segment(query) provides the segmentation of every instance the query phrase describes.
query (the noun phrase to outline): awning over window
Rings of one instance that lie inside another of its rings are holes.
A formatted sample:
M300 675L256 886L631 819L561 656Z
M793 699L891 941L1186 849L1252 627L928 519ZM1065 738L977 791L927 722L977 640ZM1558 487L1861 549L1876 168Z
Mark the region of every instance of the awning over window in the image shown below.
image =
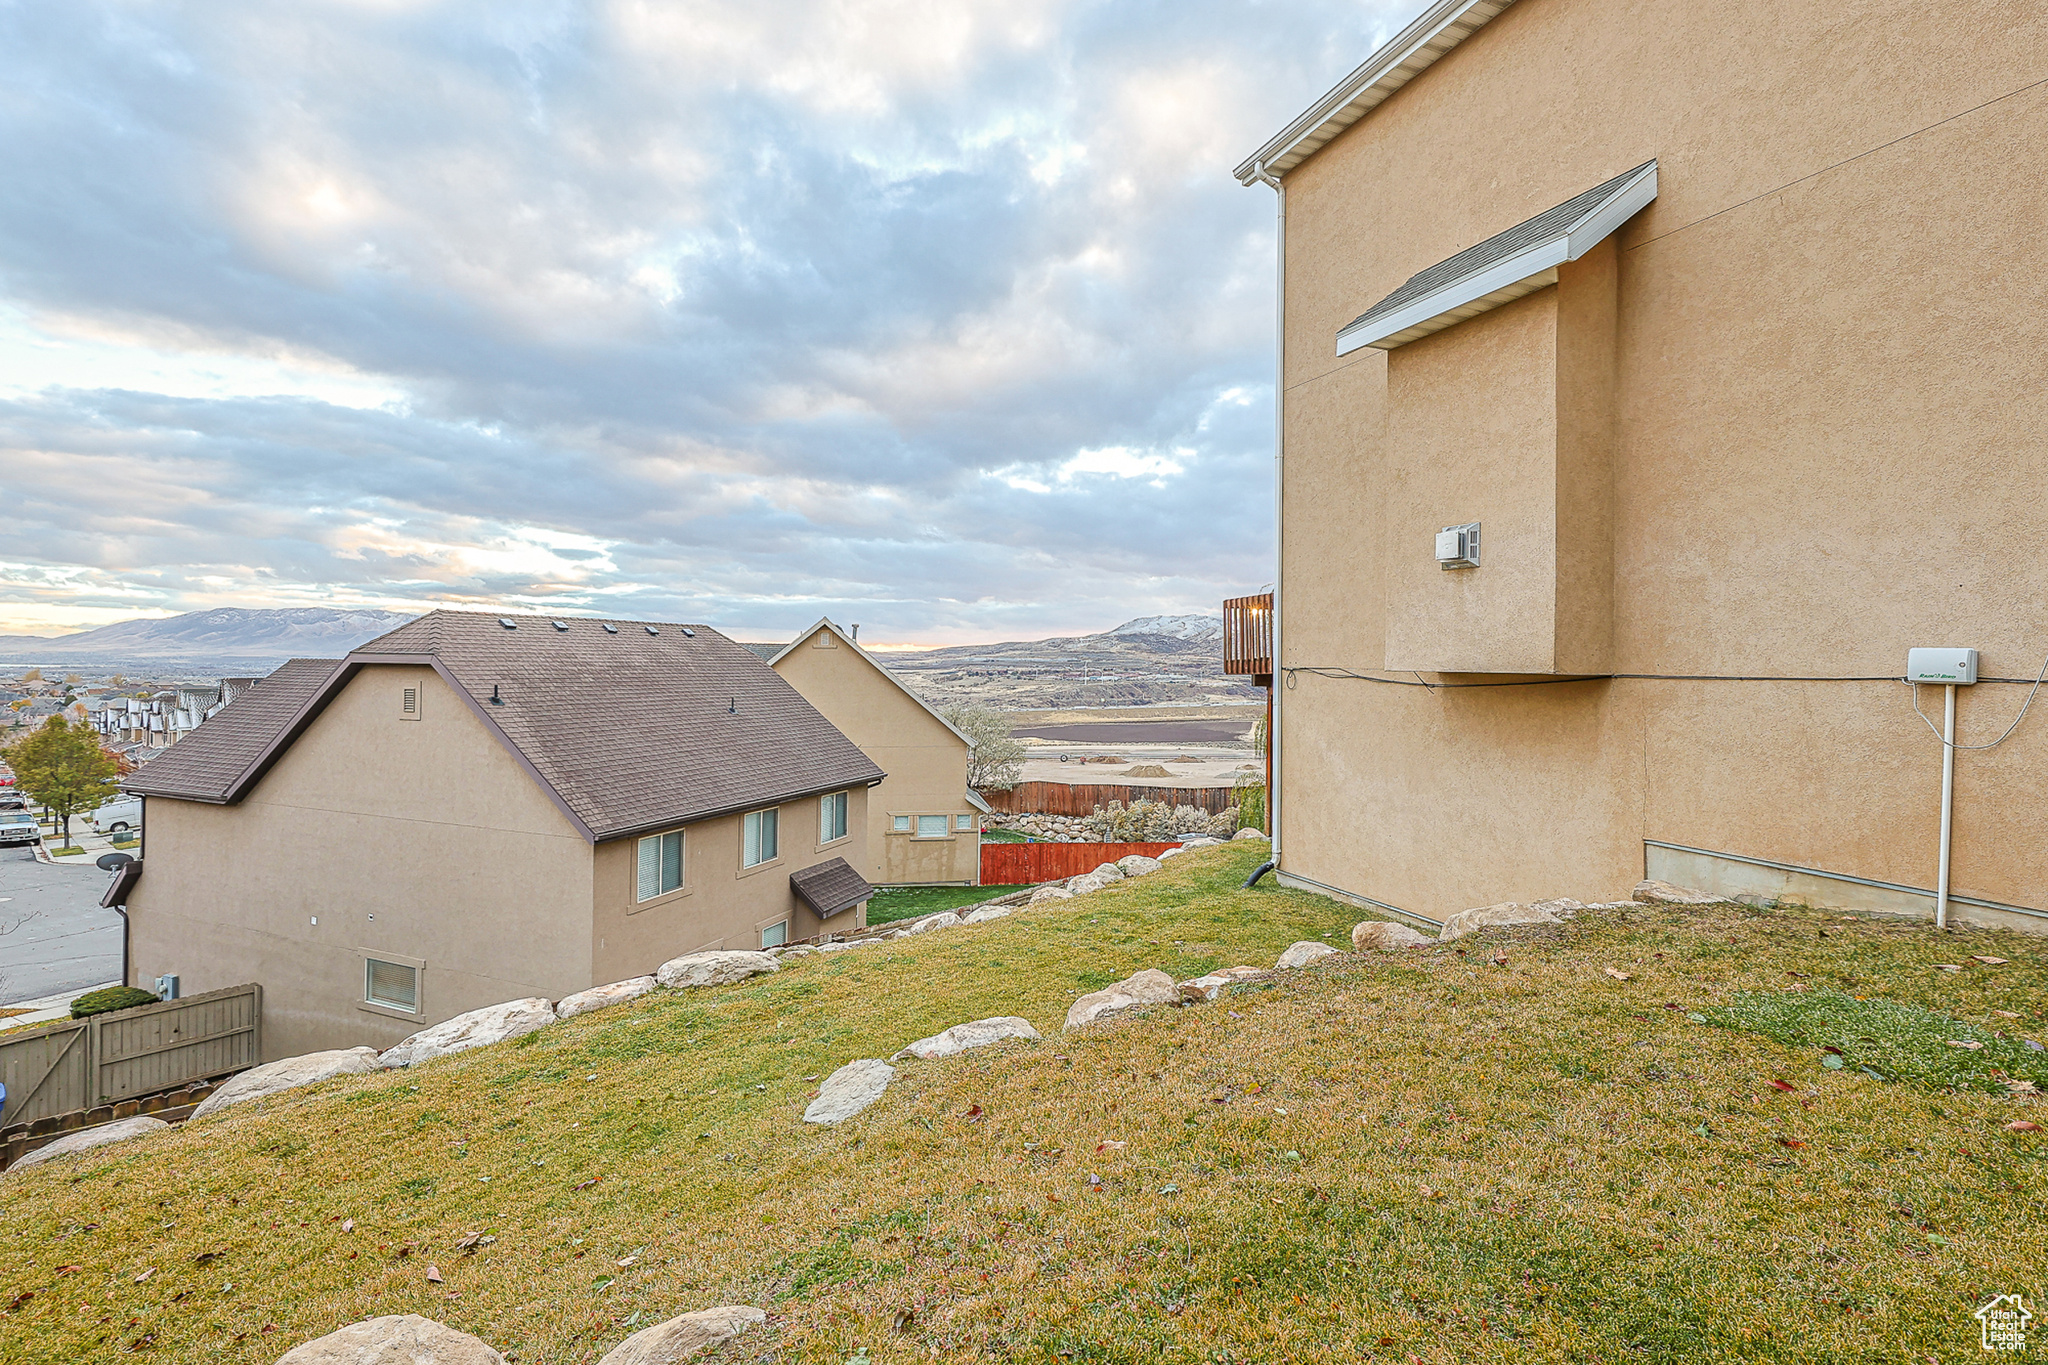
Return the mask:
M101 902L104 908L125 906L129 896L142 877L143 865L142 860L134 860L120 865L115 871Z
M1336 334L1339 356L1367 346L1389 351L1555 283L1559 264L1579 258L1657 197L1657 162L1653 160L1419 272Z
M790 874L790 884L793 892L823 920L869 899L874 895L874 888L842 858L835 858Z

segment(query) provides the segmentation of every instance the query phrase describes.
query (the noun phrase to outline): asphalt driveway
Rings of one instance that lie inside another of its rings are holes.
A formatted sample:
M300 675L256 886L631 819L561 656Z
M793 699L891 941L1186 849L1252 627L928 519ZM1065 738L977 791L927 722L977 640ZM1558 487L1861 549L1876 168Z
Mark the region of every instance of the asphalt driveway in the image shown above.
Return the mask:
M99 905L111 875L93 866L40 864L27 847L0 848L0 1006L94 986L120 978L122 922L118 914Z

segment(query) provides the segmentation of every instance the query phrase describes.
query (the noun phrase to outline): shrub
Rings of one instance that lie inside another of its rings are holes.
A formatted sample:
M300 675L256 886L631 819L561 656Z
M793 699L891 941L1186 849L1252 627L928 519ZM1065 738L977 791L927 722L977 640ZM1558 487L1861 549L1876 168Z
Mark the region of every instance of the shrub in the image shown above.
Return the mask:
M126 986L114 986L87 992L71 1002L70 1014L73 1019L81 1019L90 1016L157 1002L158 998L153 992L139 988Z
M1238 813L1237 827L1264 831L1266 823L1266 789L1263 783L1244 782L1239 785L1236 791Z

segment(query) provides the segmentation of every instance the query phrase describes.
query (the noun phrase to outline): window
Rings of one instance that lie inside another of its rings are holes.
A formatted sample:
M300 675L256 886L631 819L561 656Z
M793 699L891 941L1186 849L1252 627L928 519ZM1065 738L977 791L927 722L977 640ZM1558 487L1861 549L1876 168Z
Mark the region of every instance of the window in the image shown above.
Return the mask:
M892 826L893 832L909 832L911 828L911 817L907 815L898 815L893 817Z
M365 999L368 1003L415 1013L418 1009L418 968L374 959L366 959Z
M644 902L680 888L684 879L683 850L683 832L679 830L641 838L637 845L637 901Z
M820 843L828 843L847 836L848 793L841 792L822 797L820 801Z
M919 815L917 819L917 838L942 838L948 835L948 818L943 815Z
M964 832L971 832L975 829L974 816L967 814L960 814L955 817L955 829Z
M418 720L421 716L422 689L416 685L404 686L401 692L401 705L400 718L406 720Z
M772 947L785 945L788 941L788 922L786 920L761 930L761 948L766 949Z
M778 830L778 810L772 809L745 814L743 824L743 867L752 867L774 860L777 856Z

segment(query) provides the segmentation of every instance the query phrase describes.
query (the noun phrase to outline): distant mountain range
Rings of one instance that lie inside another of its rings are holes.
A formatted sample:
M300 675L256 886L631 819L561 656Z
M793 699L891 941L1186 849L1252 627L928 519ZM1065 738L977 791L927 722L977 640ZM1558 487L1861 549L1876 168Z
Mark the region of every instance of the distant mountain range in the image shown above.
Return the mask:
M970 701L1011 709L1044 709L1247 702L1259 699L1245 681L1222 673L1223 623L1219 616L1186 614L1135 618L1100 634L895 653L883 656L889 669L933 705Z
M253 666L296 657L336 657L414 618L412 614L379 610L306 607L285 609L217 609L158 619L137 619L59 637L0 636L0 660L19 664L60 663L243 662Z

